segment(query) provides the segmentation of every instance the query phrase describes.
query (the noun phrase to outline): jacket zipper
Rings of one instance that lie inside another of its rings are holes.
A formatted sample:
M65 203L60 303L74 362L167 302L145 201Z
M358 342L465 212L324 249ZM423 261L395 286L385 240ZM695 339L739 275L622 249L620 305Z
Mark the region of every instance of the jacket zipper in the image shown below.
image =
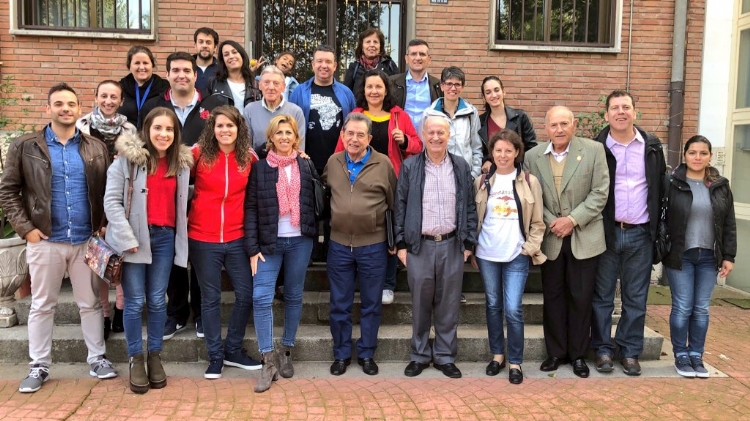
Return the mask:
M224 232L225 212L225 202L228 195L228 183L229 185L228 169L229 155L225 153L225 186L224 195L222 199L221 207L220 238L220 243L224 243L224 235L223 237Z

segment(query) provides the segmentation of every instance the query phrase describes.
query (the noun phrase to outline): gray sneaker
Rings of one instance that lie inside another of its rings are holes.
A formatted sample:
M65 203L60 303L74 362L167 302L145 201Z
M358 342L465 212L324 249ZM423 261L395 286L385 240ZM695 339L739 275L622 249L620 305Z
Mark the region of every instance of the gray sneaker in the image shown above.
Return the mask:
M42 384L48 380L50 376L48 367L38 364L31 367L29 374L22 380L19 388L19 392L24 393L32 393L37 391L41 388Z
M702 378L709 378L709 372L704 366L701 356L690 356L689 358L692 367L695 372L695 377Z
M89 374L94 377L101 379L107 379L117 377L117 373L112 366L111 362L106 358L103 354L99 359L90 365L90 370Z
M692 378L696 377L696 373L691 363L690 358L686 355L681 355L676 357L675 358L675 369L678 374L684 377Z

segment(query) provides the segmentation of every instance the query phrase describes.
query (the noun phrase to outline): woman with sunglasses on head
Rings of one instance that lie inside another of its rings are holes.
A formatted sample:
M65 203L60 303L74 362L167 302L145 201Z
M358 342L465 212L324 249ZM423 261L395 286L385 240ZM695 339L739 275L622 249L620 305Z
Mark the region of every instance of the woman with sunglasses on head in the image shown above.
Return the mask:
M709 320L709 306L712 293L718 277L726 277L732 272L737 246L736 226L733 197L728 180L720 175L710 164L712 153L710 140L697 134L684 144L684 162L673 171L669 181L666 219L671 241L671 249L662 261L670 286L672 301L670 317L670 334L675 360L675 369L680 376L689 377L708 378L709 374L702 361Z
M123 105L123 91L119 82L112 80L105 80L98 85L95 92L95 106L92 112L83 116L77 121L76 126L81 132L92 136L105 143L109 152L110 163L116 155L115 144L116 139L123 134L135 136L137 132L136 127L128 121L126 116L119 114L118 109ZM123 312L124 300L121 285L116 286L116 304L113 318L109 300L109 286L104 280L100 280L100 297L104 318L104 337L106 341L111 331L118 333L124 331L123 320Z
M121 283L125 299L124 322L127 350L130 361L130 389L135 393L145 393L151 388L158 389L166 386L167 380L160 357L166 318L166 291L173 264L183 267L187 267L187 205L189 181L193 158L189 149L180 142L180 123L173 110L158 106L148 113L144 120L139 136L122 135L116 142L118 157L108 169L104 206L108 222L106 241L117 251L124 254ZM147 347L148 357L144 359L142 315L144 305L147 309ZM133 189L129 193L131 182Z

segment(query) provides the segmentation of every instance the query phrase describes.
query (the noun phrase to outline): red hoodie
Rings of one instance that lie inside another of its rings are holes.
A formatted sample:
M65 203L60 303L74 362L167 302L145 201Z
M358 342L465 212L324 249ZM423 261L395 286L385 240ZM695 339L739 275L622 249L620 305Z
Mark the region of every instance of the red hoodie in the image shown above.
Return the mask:
M240 171L237 164L234 151L228 154L219 151L216 161L210 168L201 159L200 147L196 146L192 148L195 163L191 175L195 180L194 192L188 217L188 238L200 241L214 243L226 243L244 237L244 199L252 163L258 160L253 152L253 157L244 170Z

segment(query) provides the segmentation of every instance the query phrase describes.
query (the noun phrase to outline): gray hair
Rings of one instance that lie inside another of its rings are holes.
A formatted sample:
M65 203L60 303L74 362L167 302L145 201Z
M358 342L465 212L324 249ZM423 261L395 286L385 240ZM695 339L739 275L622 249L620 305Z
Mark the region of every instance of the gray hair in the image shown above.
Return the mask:
M348 114L343 124L344 130L350 121L359 122L366 122L368 135L372 135L372 123L370 119L362 113L355 112Z
M261 72L260 77L262 78L265 74L269 73L274 74L281 76L282 79L285 79L285 76L283 72L276 66L272 64L268 64L270 65L265 66Z
M429 119L437 119L441 121L445 125L450 133L450 127L451 121L446 115L442 114L424 114L422 120L421 118L419 126L419 130L420 136L424 131L426 126Z

